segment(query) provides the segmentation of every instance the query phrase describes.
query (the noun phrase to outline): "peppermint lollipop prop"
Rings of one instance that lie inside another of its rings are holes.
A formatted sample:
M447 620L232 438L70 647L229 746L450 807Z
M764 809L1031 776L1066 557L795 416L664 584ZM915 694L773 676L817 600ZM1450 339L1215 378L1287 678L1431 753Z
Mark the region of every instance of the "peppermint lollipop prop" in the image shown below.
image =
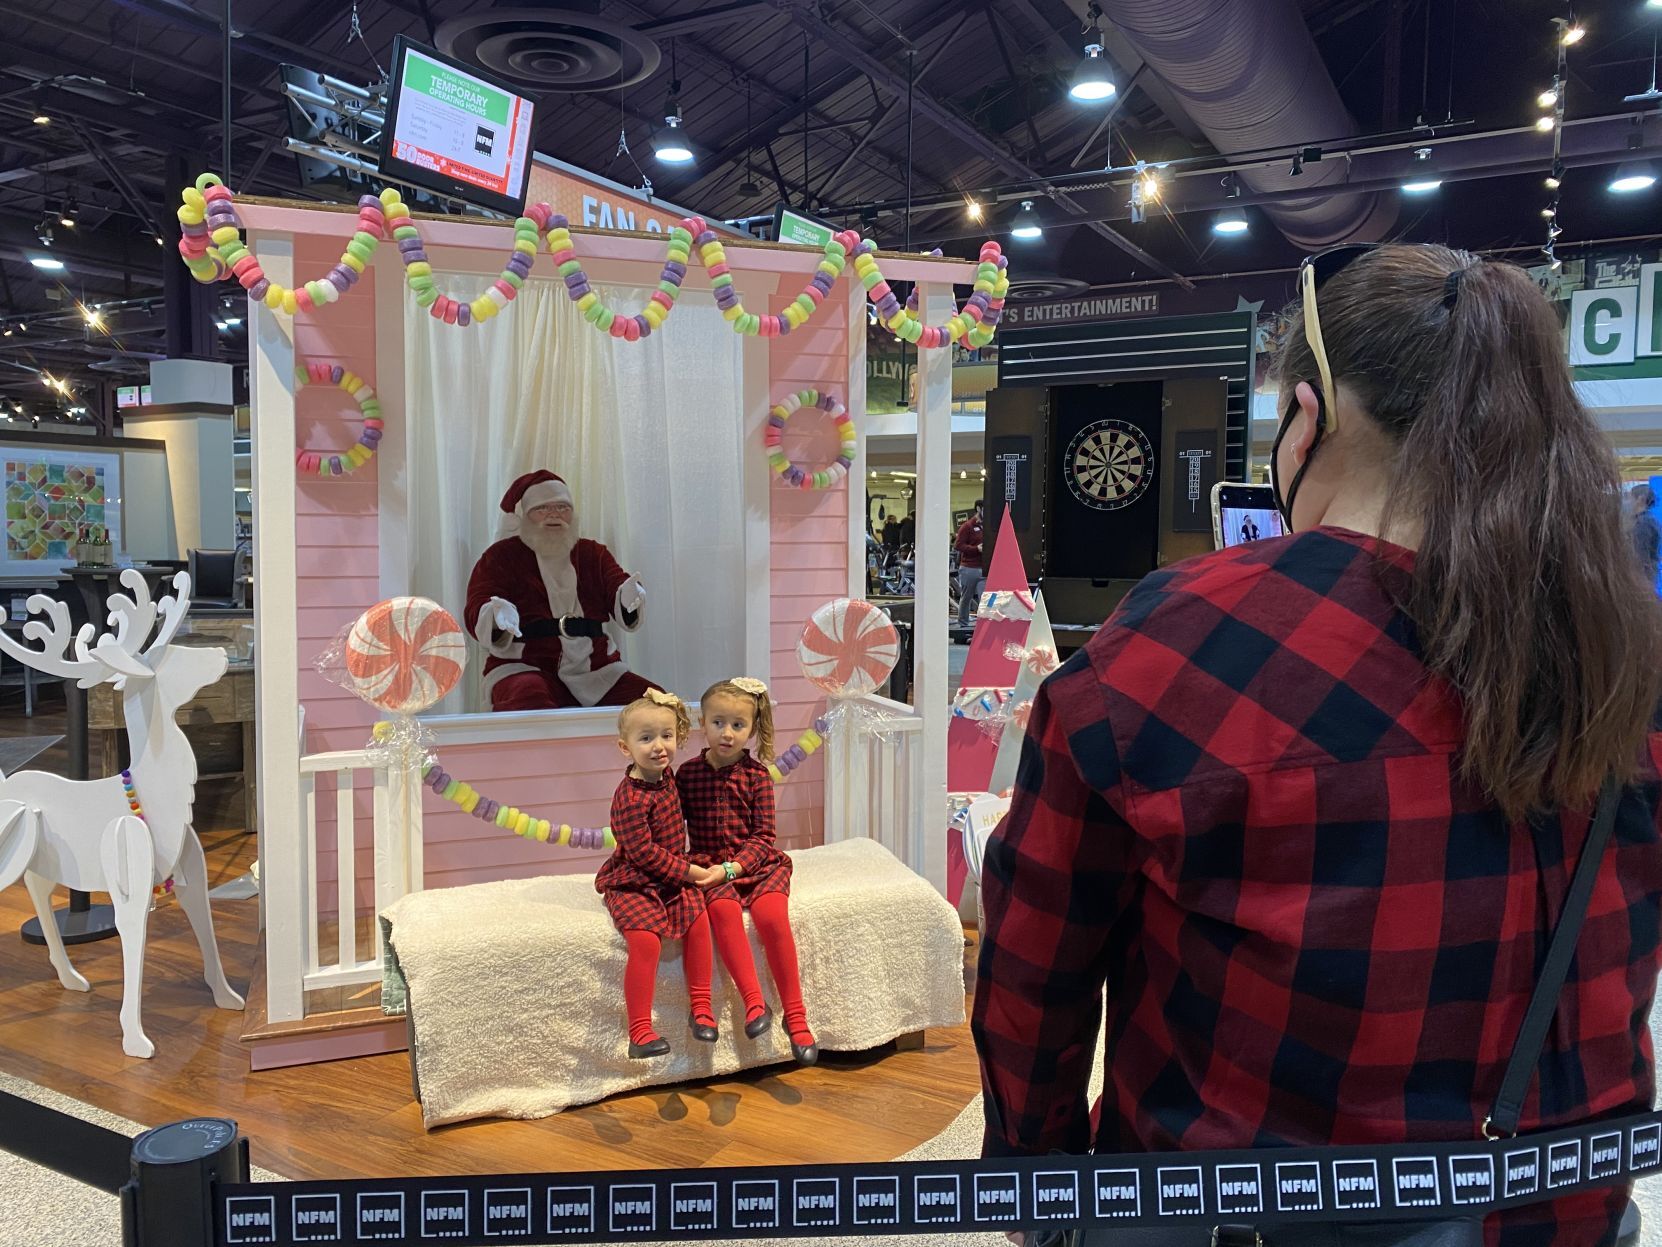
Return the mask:
M319 671L390 717L375 726L372 748L388 767L415 769L428 763L429 735L414 716L436 704L456 686L466 666L467 637L453 616L430 599L405 596L382 601L365 611L316 662Z
M806 624L798 644L798 658L807 679L828 694L828 708L807 733L816 749L828 732L853 719L877 733L885 732L889 717L874 708L864 699L887 681L899 658L899 632L885 611L862 599L838 598L816 609ZM779 758L778 771L786 775L810 753L799 743Z

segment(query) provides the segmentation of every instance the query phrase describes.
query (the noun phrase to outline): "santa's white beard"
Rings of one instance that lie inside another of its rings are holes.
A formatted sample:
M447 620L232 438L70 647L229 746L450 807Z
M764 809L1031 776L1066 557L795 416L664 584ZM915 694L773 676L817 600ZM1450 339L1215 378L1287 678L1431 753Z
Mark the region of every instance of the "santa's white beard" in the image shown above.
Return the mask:
M575 568L571 558L577 538L574 524L552 529L525 522L517 535L534 553L546 589L551 610L555 617L581 614Z

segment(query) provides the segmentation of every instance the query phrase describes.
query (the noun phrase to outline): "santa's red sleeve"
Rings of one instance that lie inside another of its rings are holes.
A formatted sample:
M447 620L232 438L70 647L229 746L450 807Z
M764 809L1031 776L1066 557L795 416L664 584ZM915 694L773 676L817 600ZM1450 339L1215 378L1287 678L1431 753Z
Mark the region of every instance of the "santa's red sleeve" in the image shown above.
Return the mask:
M494 545L487 549L475 565L468 583L464 625L476 640L496 654L505 655L516 639L509 634L496 632L491 605L492 598L508 596L502 592L506 582L497 549Z
M633 631L639 628L642 622L643 610L626 612L619 601L619 593L632 577L618 563L606 545L592 542L593 573L602 588L610 619L628 631Z

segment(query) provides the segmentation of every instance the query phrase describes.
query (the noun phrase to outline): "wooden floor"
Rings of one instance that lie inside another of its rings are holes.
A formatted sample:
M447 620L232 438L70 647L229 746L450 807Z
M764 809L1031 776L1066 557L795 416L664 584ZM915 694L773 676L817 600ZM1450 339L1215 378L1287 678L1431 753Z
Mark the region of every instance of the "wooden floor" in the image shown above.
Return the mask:
M251 1074L241 1043L242 1014L214 1009L186 918L176 903L168 900L151 916L144 1026L158 1053L148 1062L124 1057L120 1044L121 955L116 939L69 949L72 961L93 985L90 994L61 989L41 947L23 943L16 930L30 914L28 896L20 884L0 892L0 1070L148 1125L200 1115L232 1117L251 1140L253 1162L292 1178L875 1161L893 1158L940 1132L980 1088L968 1027L931 1033L921 1051L826 1058L817 1068L777 1067L715 1082L636 1093L534 1122L488 1121L424 1131L403 1054ZM255 948L257 900L217 904L216 925L227 972L240 991L248 983ZM211 886L240 876L252 855L252 838L241 833L203 833Z

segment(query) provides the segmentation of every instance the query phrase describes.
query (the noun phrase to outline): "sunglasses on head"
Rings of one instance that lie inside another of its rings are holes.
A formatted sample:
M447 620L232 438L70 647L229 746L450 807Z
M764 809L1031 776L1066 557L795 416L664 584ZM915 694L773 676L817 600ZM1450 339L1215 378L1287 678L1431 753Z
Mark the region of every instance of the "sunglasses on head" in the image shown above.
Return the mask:
M1321 429L1327 431L1337 429L1337 421L1333 379L1323 340L1317 306L1317 292L1329 280L1362 256L1377 249L1378 243L1339 244L1308 257L1300 265L1298 279L1303 311L1303 330L1316 362L1319 376L1318 396L1321 414Z

